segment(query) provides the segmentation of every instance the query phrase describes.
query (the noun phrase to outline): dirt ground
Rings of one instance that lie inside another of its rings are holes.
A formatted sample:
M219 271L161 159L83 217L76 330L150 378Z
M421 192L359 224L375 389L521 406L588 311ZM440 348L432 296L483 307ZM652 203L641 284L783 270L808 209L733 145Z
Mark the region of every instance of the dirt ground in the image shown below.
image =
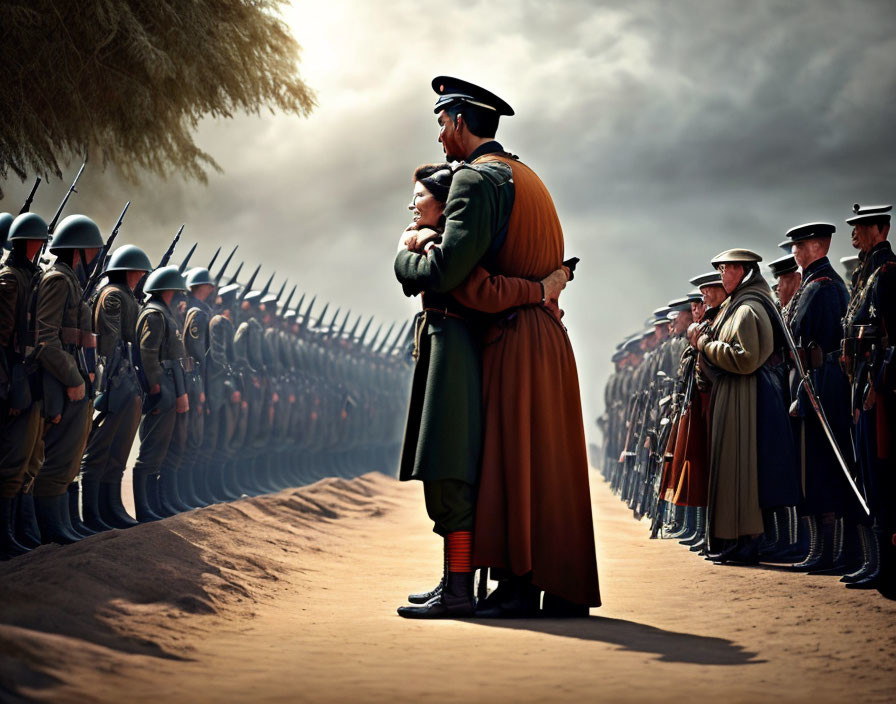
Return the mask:
M211 507L126 531L112 531L68 547L48 546L0 566L0 701L115 702L487 701L492 702L598 701L633 702L713 697L729 702L881 702L895 699L896 605L874 591L848 591L833 577L809 576L761 568L719 566L703 561L672 541L653 541L593 473L592 483L603 606L587 619L570 620L410 622L394 614L408 592L433 587L441 571L440 541L430 532L418 483L401 484L378 473L350 481L333 479L278 494Z

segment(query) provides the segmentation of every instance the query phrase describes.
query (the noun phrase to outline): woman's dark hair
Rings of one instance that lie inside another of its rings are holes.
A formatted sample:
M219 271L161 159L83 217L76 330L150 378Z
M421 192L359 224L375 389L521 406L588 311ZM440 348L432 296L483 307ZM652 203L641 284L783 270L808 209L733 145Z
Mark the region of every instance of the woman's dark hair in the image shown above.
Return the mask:
M418 182L422 183L438 202L446 203L453 175L449 164L445 163L439 164L425 164L418 167L414 173L414 182Z

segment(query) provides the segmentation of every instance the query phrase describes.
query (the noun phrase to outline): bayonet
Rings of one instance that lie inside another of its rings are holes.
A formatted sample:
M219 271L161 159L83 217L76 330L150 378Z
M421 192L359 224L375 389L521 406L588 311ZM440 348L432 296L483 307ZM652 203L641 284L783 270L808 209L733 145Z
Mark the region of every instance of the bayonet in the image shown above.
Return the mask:
M210 272L221 250L221 246L219 246L214 254L207 267L206 267Z
M227 267L231 261L234 255L238 248L238 245L233 248L230 254L225 261L223 265L215 278L216 285L219 283Z
M247 295L251 290L251 288L260 270L261 266L260 263L256 268L243 290L240 294L238 300L243 301Z
M30 212L30 208L34 198L36 192L41 182L41 177L37 176L35 180L34 184L19 213L20 214L26 213Z
M233 284L238 282L237 279L245 262L241 262L238 267L236 271L231 279L228 283L228 285ZM219 273L219 278L223 273L223 271Z
M86 156L74 180L59 206L48 228L48 234L53 236L60 216L72 193L77 193L76 186L79 179L87 163L87 158Z
M113 243L117 236L122 223L131 203L129 200L124 207L109 237L106 241L103 247L95 258L94 263L82 293L82 300L87 301L92 294L93 290L104 272L107 256Z
M281 314L286 312L297 288L297 285L294 285L289 295L286 300L281 309ZM281 292L282 295L282 289ZM301 305L301 299L300 302Z
M173 239L166 251L163 255L157 268L160 268L166 266L170 260L173 253L183 231L185 226L182 224Z
M178 269L178 273L183 274L186 270L189 262L191 258L197 247L198 243L194 243L194 244L183 261L180 265Z

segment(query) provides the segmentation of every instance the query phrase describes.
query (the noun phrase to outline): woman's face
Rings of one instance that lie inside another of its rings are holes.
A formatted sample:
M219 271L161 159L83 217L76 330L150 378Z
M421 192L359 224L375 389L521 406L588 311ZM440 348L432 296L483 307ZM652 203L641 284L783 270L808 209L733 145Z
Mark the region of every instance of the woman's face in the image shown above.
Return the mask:
M422 183L418 181L415 185L412 202L408 207L414 213L413 220L418 227L429 227L433 228L437 227L440 218L444 210L444 204L439 202Z

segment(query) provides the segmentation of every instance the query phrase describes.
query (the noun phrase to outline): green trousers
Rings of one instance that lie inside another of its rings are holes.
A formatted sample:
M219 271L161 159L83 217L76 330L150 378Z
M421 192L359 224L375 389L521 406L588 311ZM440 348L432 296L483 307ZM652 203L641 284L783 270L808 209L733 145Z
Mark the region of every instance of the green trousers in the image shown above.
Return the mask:
M463 481L451 479L423 481L425 503L428 515L434 524L433 531L443 537L450 533L458 531L472 531L474 522L475 491L473 486Z

